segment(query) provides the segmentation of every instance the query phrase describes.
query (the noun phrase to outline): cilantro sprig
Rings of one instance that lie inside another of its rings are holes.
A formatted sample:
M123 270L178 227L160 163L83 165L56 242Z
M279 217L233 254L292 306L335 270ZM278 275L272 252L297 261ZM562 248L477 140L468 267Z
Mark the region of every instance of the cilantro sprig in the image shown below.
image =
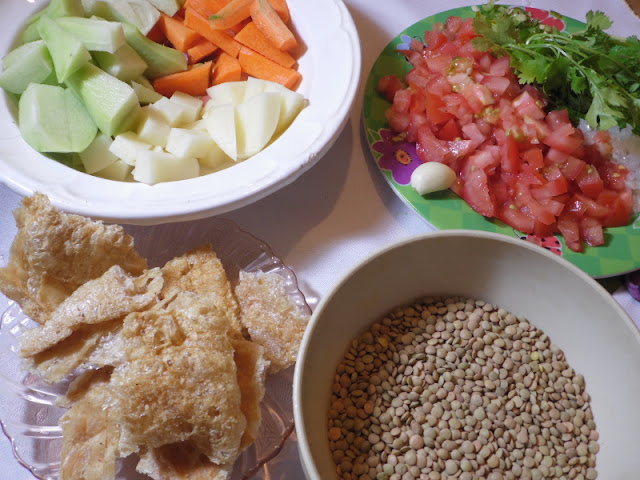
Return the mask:
M605 130L615 126L631 125L635 134L640 134L640 42L637 37L619 38L604 32L613 25L611 21L602 11L591 11L586 14L586 29L572 33L561 32L541 23L522 8L497 5L491 0L478 8L473 23L474 30L480 36L473 39L474 46L481 51L490 51L497 56L509 55L511 63L521 83L535 84L541 88L555 108L566 108L575 123L583 117L592 128Z

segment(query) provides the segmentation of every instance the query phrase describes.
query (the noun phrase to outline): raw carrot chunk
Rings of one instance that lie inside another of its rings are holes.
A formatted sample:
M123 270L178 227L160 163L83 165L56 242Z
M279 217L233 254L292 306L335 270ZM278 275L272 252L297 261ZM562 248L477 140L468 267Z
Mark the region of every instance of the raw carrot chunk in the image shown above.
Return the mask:
M159 27L171 44L178 50L185 52L202 38L200 34L185 26L180 20L170 17L162 13L159 22Z
M217 85L221 83L241 80L242 72L239 60L236 58L231 56L224 52L222 52L219 56L214 68L213 69L213 77L212 84Z
M161 44L165 43L167 39L159 24L161 22L157 22L148 33L146 37L150 39L157 43Z
M161 77L155 79L153 85L155 90L162 95L169 97L178 90L193 96L201 96L206 94L206 89L210 86L212 67L212 60L202 64L196 65L185 71L176 73Z
M251 17L255 24L262 32L276 47L282 50L291 50L297 46L297 41L289 28L285 24L271 5L268 0L254 0L251 6Z
M285 67L292 67L296 62L294 58L287 52L276 48L273 44L258 28L252 20L239 32L234 36L235 40L247 47L261 54L279 64Z
M232 32L234 35L236 34L240 31L250 22L251 22L251 18L249 15L249 17L226 30L230 33Z
M193 64L197 63L209 56L213 54L218 48L218 47L205 38L201 38L201 40L197 43L187 50L188 63Z
M214 15L220 10L225 7L229 0L186 0L184 5L184 9L192 9L196 11L208 19L212 15Z
M246 47L242 47L238 57L242 70L249 75L265 80L273 81L281 84L289 89L294 90L298 85L302 77L299 72L291 68L284 67L262 55Z
M197 32L202 36L232 56L237 57L241 47L241 45L228 34L225 31L212 28L208 19L193 9L188 7L185 12L185 25Z
M225 29L230 28L249 17L251 4L254 0L231 0L228 4L209 18L211 27L215 29Z
M268 0L272 7L278 14L285 24L290 23L290 13L288 5L286 0Z

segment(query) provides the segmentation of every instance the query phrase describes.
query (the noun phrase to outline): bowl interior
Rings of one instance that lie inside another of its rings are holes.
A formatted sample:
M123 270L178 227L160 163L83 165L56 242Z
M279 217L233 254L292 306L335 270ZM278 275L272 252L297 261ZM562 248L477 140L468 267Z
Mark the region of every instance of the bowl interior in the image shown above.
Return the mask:
M559 257L516 239L491 233L456 231L440 231L399 243L367 261L345 276L335 289L316 309L302 344L294 384L294 405L302 462L309 480L337 478L328 446L326 418L335 369L351 340L395 306L401 306L425 295L459 295L487 301L526 318L550 337L551 341L563 350L570 365L584 375L598 432L601 449L596 458L599 478L618 480L633 478L640 465L640 459L634 452L640 442L640 411L635 407L640 392L640 377L632 372L633 365L640 365L640 334L624 311L600 285L583 272Z
M225 170L191 179L150 185L134 182L116 182L79 172L39 154L22 139L17 125L15 102L0 89L0 180L19 194L27 195L37 191L47 194L55 206L65 211L112 222L149 225L179 220L191 220L224 213L252 203L292 182L317 162L333 144L345 125L355 96L360 75L361 53L357 32L347 7L339 0L322 0L314 2L291 0L289 4L293 27L300 41L299 70L303 78L298 90L309 102L286 131L258 154ZM14 46L27 18L47 4L49 0L0 2L0 56L6 54Z

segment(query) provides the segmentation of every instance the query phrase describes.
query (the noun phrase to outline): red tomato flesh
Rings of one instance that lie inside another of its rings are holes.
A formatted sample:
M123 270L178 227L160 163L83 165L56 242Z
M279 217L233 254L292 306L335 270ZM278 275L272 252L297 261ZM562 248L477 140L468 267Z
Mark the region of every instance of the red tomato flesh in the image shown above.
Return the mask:
M521 232L544 236L560 233L571 250L582 252L584 243L593 246L604 244L603 228L628 224L632 211L631 191L625 182L628 171L611 159L612 149L608 133L598 131L592 144L586 144L583 133L572 125L566 110L547 111L547 99L531 85L520 86L507 57L496 58L473 47L471 41L475 36L471 20L451 16L444 24L436 23L431 31L426 31L424 45L414 40L409 51L403 52L413 68L402 80L392 76L381 77L377 90L393 103L386 114L392 131L406 134L407 141L415 141L418 155L423 162L436 161L447 163L458 174L452 190L483 216L498 218Z

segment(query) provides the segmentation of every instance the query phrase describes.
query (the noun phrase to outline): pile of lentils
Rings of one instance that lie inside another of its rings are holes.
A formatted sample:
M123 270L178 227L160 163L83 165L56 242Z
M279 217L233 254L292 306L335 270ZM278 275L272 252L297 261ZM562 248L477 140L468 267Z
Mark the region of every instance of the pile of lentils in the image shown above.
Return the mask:
M583 376L576 373L568 364L562 351L540 330L524 319L488 303L460 297L430 297L392 311L353 342L336 370L328 415L328 435L330 448L339 478L351 480L487 480L596 479L595 458L599 449L597 433Z

